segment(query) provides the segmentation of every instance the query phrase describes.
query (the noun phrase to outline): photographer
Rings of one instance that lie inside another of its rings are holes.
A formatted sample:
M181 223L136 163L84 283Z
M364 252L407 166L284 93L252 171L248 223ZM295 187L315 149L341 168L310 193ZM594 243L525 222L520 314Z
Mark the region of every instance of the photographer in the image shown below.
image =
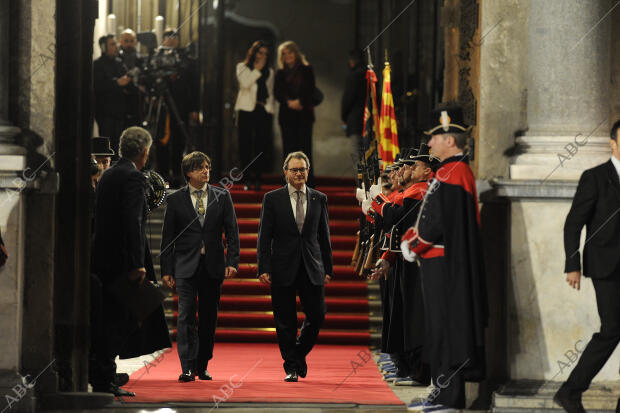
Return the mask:
M140 126L142 119L142 100L143 96L140 90L137 86L137 76L144 64L143 57L136 51L137 40L135 32L128 28L123 31L120 36L120 47L119 56L124 66L129 72L128 74L132 77L132 81L126 87L126 112L124 129L131 126Z
M166 115L159 119L157 142L156 150L158 170L170 183L172 187L179 187L185 183L180 167L186 144L186 133L190 121L196 122L198 118L199 98L199 83L196 64L195 60L189 56L185 50L179 49L179 34L174 29L167 29L164 33L162 46L170 49L170 53L177 53L181 61L174 68L173 73L166 76L167 87L169 88L171 97L178 110L179 116L184 125L180 125L170 108L167 108Z
M99 130L99 135L110 137L113 152L118 153L119 139L125 125L127 109L126 100L131 79L127 74L127 70L118 56L118 47L114 35L106 35L98 39L102 54L94 63L93 67L95 100L95 117Z

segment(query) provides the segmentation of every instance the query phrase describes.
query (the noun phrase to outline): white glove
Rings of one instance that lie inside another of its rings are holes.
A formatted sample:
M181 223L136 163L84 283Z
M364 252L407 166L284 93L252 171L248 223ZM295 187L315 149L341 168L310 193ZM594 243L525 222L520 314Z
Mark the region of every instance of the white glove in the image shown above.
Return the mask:
M356 190L356 194L355 196L358 201L358 202L362 202L365 198L366 200L366 192L364 188L363 187L361 188L357 188Z
M369 190L370 198L373 199L382 192L381 187L379 184L375 184L371 186Z
M361 206L362 206L362 210L365 215L368 215L368 211L370 210L372 205L372 201L369 199L365 199L364 201L363 199Z
M401 252L403 256L403 258L409 262L414 262L417 256L417 254L410 249L409 244L410 246L410 241L405 240L401 242Z

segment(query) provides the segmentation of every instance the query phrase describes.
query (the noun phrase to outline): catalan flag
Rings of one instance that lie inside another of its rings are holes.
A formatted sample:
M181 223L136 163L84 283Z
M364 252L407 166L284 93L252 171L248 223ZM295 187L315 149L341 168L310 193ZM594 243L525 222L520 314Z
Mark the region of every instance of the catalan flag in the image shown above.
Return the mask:
M377 138L379 135L379 114L376 99L376 88L377 78L371 66L369 66L366 73L367 86L366 90L367 102L364 113L363 128L363 133L364 141L369 142L369 147L366 152L365 157L367 160L377 148Z
M381 113L379 129L379 154L383 162L384 167L393 163L396 156L399 152L398 136L395 112L391 87L391 71L389 62L386 61L383 73L383 84L381 104Z

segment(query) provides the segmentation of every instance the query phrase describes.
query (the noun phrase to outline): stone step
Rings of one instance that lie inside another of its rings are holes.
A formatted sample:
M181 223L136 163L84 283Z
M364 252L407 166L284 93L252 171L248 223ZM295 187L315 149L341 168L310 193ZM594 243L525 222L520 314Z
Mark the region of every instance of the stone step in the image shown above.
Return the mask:
M560 386L560 382L521 380L507 383L493 394L492 413L539 413L556 411L560 412L564 410L552 400L554 395ZM583 394L582 401L587 412L610 413L615 412L620 394L620 382L602 382L593 384L588 391Z

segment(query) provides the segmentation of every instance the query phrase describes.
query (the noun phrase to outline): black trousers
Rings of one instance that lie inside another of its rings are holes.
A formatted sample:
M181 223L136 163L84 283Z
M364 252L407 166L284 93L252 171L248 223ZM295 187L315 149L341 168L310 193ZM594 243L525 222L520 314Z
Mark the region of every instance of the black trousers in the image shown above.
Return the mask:
M307 369L305 358L316 342L321 327L325 317L326 309L324 289L324 285L315 285L311 283L303 263L301 263L294 283L289 286L284 286L273 283L271 285L271 296L277 335L281 355L284 361L283 366L286 374L296 371L305 376ZM297 337L297 316L296 297L298 293L302 310L306 315L300 330L299 337Z
M156 140L156 150L157 170L166 179L170 181L174 179L176 186L180 185L184 182L181 169L181 163L186 147L186 140L184 132L178 124L173 114L169 111L167 115L163 115L158 126L158 137ZM166 124L169 120L169 138L165 144L160 140L165 136L166 130ZM187 132L189 114L180 114L183 118Z
M132 318L126 306L115 298L97 275L91 275L91 352L89 360L89 380L95 391L104 390L113 382L116 372L116 365L115 360L130 336L138 327L136 320Z
M200 372L206 369L209 361L213 356L214 341L221 290L222 280L211 278L207 276L204 265L204 259L201 259L196 273L191 278L175 278L177 292L179 297L177 329L177 340L178 352L183 372L191 370ZM198 323L196 321L196 311L198 306Z
M440 404L457 409L465 408L465 383L463 371L466 366L460 365L451 365L450 358L450 346L458 346L460 343L449 343L447 331L448 310L447 291L449 290L448 275L446 262L444 256L422 260L421 270L422 290L425 312L425 354L430 365L432 381L437 389L428 396L428 401L433 404Z
M300 116L297 121L288 121L280 123L283 148L283 154L284 160L289 153L297 151L303 151L309 158L311 165L308 178L308 184L313 185L314 179L312 149L312 139L313 121Z
M250 112L241 110L238 113L238 128L239 148L241 168L245 170L245 176L251 180L260 180L265 169L266 149L270 147L269 143L272 132L273 116L266 111L263 105L257 104L254 111Z
M580 399L582 393L588 389L592 380L605 364L617 346L620 341L620 272L617 272L608 278L592 280L595 291L598 311L601 322L600 332L595 333L585 348L577 364L566 382L562 387L568 391L570 397Z

